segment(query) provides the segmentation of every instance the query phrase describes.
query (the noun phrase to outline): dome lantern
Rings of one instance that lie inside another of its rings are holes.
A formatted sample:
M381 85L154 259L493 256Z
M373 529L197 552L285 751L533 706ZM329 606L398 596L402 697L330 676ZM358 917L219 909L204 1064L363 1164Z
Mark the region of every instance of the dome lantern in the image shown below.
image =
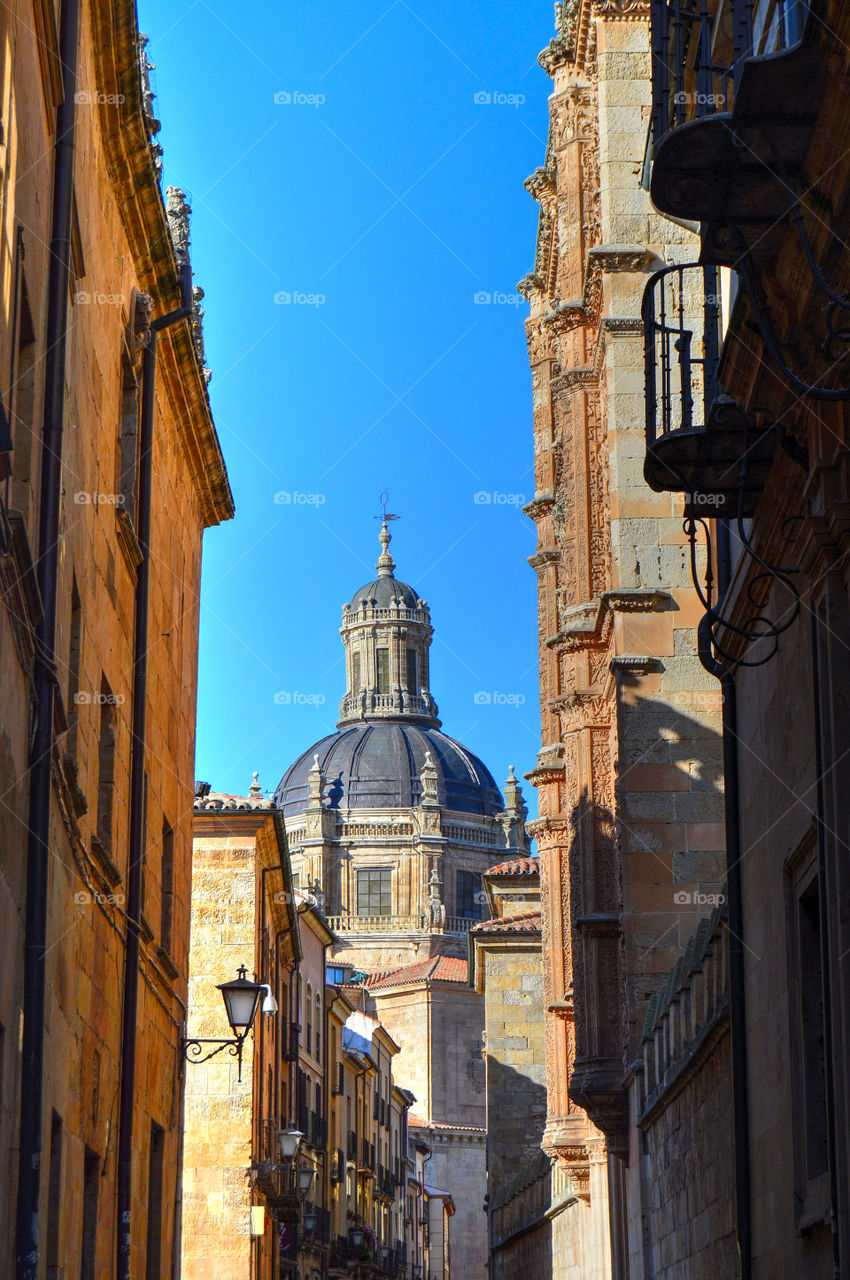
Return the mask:
M428 605L409 585L395 578L395 563L389 551L392 538L385 519L380 532L381 553L376 564L377 579L361 587L343 608L341 634L346 653L346 691L339 708L339 726L366 719L392 717L438 726L437 707L429 688L429 650L433 632Z

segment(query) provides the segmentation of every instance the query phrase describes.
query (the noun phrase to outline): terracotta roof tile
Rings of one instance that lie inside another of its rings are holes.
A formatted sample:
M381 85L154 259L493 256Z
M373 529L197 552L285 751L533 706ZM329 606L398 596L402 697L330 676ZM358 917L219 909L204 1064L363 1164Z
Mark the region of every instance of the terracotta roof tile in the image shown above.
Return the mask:
M485 1133L486 1129L482 1127L469 1125L429 1122L421 1117L409 1112L408 1119L408 1126L413 1128L445 1131L452 1131L456 1130L473 1133Z
M468 980L468 963L465 958L437 956L392 970L382 970L367 976L365 985L372 991L402 985L407 985L427 980L432 980L456 982L465 984Z
M510 875L523 876L539 876L539 863L537 858L522 857L503 862L490 868L483 875L488 876L506 876Z
M477 933L494 932L514 932L537 933L541 932L542 918L540 911L535 912L523 913L480 922L472 927L471 932Z

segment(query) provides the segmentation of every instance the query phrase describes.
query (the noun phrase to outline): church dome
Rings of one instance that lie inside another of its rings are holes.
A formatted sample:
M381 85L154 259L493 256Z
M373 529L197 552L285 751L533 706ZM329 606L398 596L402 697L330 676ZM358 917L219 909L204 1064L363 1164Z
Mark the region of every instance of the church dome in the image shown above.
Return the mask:
M391 607L396 600L400 606L407 609L417 609L421 603L418 593L409 585L393 577L382 576L360 588L351 599L349 607L352 611L359 609L364 602L368 604L374 602L375 606L381 609Z
M324 803L330 809L383 808L409 808L421 802L421 775L428 754L436 770L439 804L448 809L475 815L494 816L505 808L500 791L487 767L465 747L436 728L405 721L374 719L343 727L310 748L285 772L273 799L287 817L303 813L308 804L309 788L308 777L316 756L325 779Z

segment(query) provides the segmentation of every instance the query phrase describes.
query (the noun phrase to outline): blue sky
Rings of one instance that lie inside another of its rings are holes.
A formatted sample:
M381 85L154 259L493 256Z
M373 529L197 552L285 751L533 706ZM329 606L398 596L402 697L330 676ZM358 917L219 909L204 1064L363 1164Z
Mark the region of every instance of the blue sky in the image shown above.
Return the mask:
M533 265L537 210L522 181L544 159L549 82L535 58L552 34L552 4L363 0L354 5L140 0L140 26L148 33L164 155L164 183L181 186L191 198L194 278L205 290L205 338L213 408L236 502L236 519L205 534L196 774L222 790L245 791L255 769L270 790L292 759L333 728L343 687L340 605L374 574L380 492L389 488L397 572L429 601L436 630L431 679L445 730L480 754L501 783L511 762L520 774L533 766L539 741L535 580L526 558L534 552L534 527L519 508L533 493L530 379L522 327L527 308L514 287Z

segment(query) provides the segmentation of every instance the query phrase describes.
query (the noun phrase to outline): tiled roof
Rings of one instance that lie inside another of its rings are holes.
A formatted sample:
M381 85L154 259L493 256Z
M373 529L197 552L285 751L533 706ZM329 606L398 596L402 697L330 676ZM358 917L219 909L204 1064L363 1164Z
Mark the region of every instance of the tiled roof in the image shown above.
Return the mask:
M379 971L368 975L366 984L371 991L430 980L464 983L468 982L468 963L466 959L446 956L439 956L410 964L396 969Z
M507 876L511 875L522 876L539 876L539 863L537 858L521 857L504 862L489 868L483 875L488 876Z
M540 933L542 924L542 917L540 911L533 911L480 922L473 926L471 932L477 933L496 932L506 933L506 932Z
M458 1124L454 1124L430 1122L417 1115L409 1113L408 1118L408 1126L417 1129L426 1129L444 1131L452 1131L456 1130L460 1131L476 1133L483 1133L487 1131L483 1127Z

